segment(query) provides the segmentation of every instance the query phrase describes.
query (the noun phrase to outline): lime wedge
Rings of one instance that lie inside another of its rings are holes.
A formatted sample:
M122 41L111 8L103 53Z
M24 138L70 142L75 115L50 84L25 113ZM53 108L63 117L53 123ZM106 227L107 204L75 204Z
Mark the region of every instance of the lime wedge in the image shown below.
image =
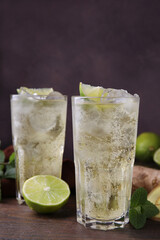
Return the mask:
M24 199L27 205L32 209L39 213L51 213L57 210L63 206L67 201L69 197L70 193L70 190L68 184L62 180L54 176L46 175L39 175L32 177L25 181L24 185L22 190Z
M94 97L91 99L95 104L96 102L96 107L100 110L106 110L111 109L111 110L116 107L117 107L117 104L110 103L104 102L106 101L105 97L107 97L108 93L107 89L103 88L104 87L97 86L97 87L86 84L84 84L81 82L80 81L79 88L80 96L87 97Z
M17 89L18 94L22 94L20 95L24 94L37 95L41 96L48 95L54 91L53 88L32 88L22 87L19 89Z
M95 97L100 97L98 98L105 97L107 96L106 88L105 90L104 88L99 86L95 87L87 84L84 84L80 82L79 87L80 96Z
M153 159L155 163L159 166L160 166L160 148L158 148L154 154Z

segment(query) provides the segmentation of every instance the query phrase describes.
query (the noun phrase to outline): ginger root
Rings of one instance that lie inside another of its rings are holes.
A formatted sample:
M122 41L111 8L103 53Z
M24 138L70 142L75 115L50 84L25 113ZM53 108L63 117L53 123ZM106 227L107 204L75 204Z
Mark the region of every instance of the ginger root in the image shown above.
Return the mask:
M149 192L159 184L160 184L160 170L155 169L141 166L134 166L133 170L132 187L132 191L134 191L138 188L140 187L144 187L147 191L148 192Z

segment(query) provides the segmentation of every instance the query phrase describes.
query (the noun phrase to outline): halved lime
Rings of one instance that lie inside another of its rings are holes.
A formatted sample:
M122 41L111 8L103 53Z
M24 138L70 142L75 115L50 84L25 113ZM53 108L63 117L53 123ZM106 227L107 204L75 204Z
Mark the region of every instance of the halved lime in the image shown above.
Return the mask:
M104 88L99 86L95 87L87 84L82 84L84 83L80 82L79 87L80 96L95 97L100 97L98 98L105 97L107 96L106 88L105 90Z
M154 154L153 159L155 163L159 166L160 166L160 148L158 148Z
M32 88L22 87L19 89L17 89L18 94L22 94L20 95L24 94L37 95L41 96L48 95L54 91L53 88Z
M38 175L33 177L32 177L25 181L22 191L24 199L27 205L32 209L39 213L51 213L57 210L63 206L67 201L69 197L70 193L70 190L68 184L62 180L54 176L46 175Z

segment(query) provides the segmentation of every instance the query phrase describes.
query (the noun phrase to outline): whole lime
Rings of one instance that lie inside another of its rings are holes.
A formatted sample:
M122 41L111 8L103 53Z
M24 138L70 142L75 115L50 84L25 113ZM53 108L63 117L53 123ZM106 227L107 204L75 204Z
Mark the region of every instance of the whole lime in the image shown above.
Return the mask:
M136 148L136 159L137 159L142 162L148 162L152 160L153 160L153 155L156 150L160 147L160 136L152 132L145 132L141 134L137 137Z

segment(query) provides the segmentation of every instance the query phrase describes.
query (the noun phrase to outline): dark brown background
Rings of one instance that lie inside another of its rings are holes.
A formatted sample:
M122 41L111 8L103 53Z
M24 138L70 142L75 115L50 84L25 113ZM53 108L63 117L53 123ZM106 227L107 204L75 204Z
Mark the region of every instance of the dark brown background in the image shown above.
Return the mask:
M160 111L159 107L160 97L160 0L135 0L133 1L125 0L37 0L0 0L0 138L2 142L2 148L11 143L10 108L10 94L15 93L18 86L39 87L51 87L69 96L67 127L66 145L64 157L72 159L72 131L71 118L70 95L78 95L78 86L80 81L94 85L101 85L104 87L122 88L127 90L132 93L138 93L141 98L139 125L139 133L143 131L154 131L160 134Z

